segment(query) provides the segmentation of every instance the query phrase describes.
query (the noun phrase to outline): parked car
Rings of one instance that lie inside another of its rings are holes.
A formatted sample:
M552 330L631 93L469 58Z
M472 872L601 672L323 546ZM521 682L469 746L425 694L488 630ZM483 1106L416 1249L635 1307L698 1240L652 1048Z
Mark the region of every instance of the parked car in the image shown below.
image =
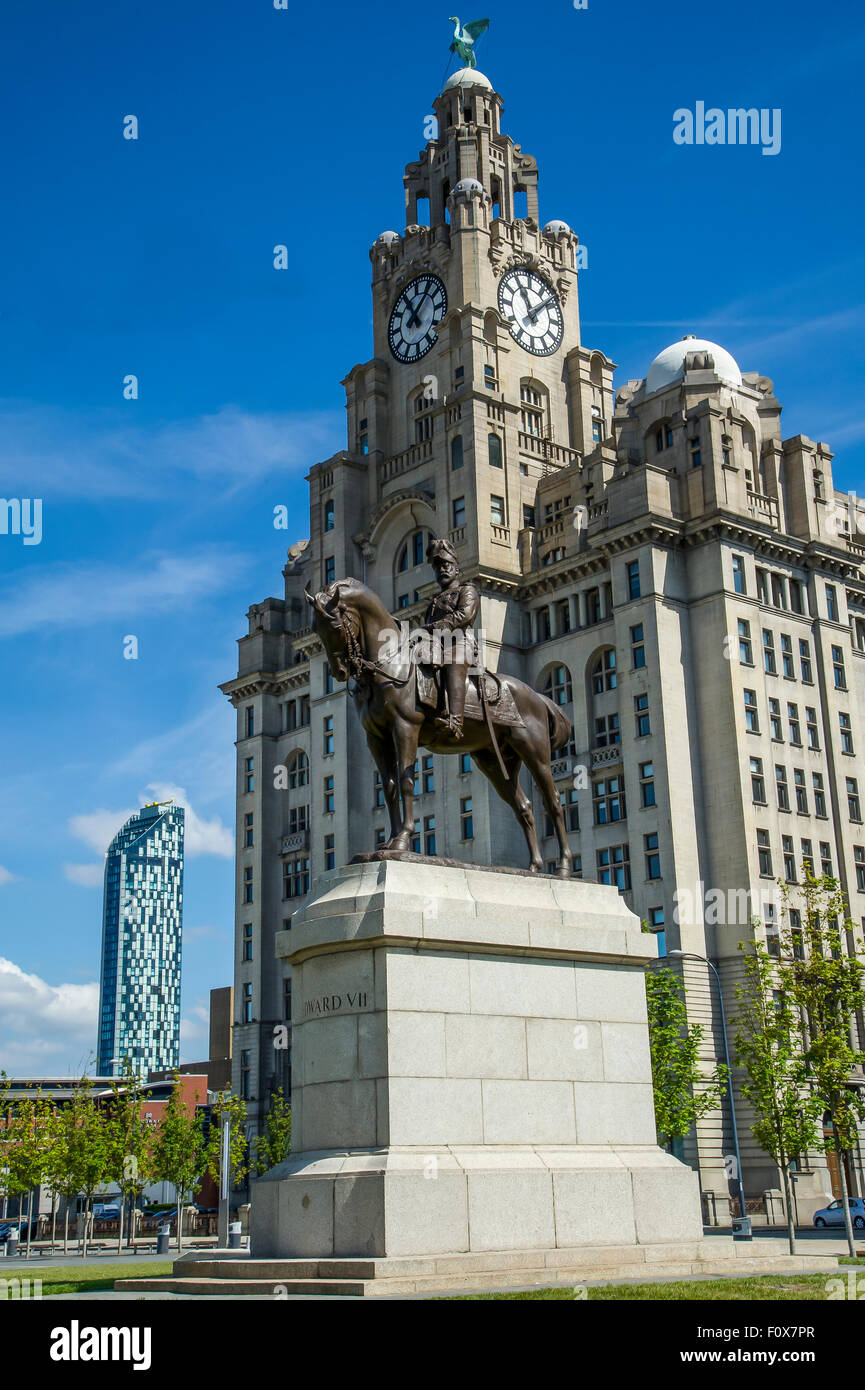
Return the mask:
M839 1199L834 1201L827 1207L814 1212L814 1227L844 1226L844 1214L842 1201ZM851 1218L853 1226L858 1229L865 1228L865 1199L850 1197L849 1202Z
M19 1235L20 1240L25 1240L27 1236L29 1222L26 1218L22 1218L20 1225L20 1229L17 1221L5 1221L0 1224L0 1243L5 1242L11 1235ZM34 1229L34 1237L38 1229L38 1220L34 1219L33 1225Z
M161 1225L168 1224L173 1230L176 1224L176 1210L172 1209L163 1209L144 1213L142 1224L143 1228L149 1230L158 1229Z

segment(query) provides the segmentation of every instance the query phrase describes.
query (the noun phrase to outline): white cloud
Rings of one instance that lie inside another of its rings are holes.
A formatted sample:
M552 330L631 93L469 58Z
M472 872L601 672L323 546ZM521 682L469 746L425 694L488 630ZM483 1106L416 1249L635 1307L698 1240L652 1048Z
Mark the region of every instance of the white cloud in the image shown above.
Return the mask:
M16 876L0 864L0 887L11 882L16 881Z
M76 864L66 863L63 867L65 877L69 881L79 886L86 887L102 887L104 879L104 864Z
M230 859L234 854L234 835L217 814L209 819L198 815L191 805L184 788L168 782L149 782L140 795L139 807L149 802L173 800L185 809L185 831L184 844L186 857L209 855ZM134 812L134 808L115 811L101 809L71 817L68 822L70 832L90 847L104 854L115 834ZM89 865L66 865L65 869L67 877L80 884L90 886L93 880L86 876L98 866ZM70 871L82 870L78 877Z
M4 598L0 605L0 637L9 637L41 629L65 630L122 620L125 632L129 631L127 624L138 616L169 612L236 586L249 560L223 547L210 546L176 555L154 552L137 557L134 566L126 560L116 564L94 563L45 565L35 570L23 570L6 585Z
M35 974L28 974L10 960L0 957L0 1067L11 1075L80 1074L96 1044L99 987L97 983L51 985Z
M134 496L155 498L188 490L190 477L207 483L212 493L227 495L272 473L284 478L288 471L306 472L312 460L329 456L345 443L344 412L276 412L252 414L228 405L217 413L150 427L131 424L127 412L109 411L88 415L6 401L0 404L0 432L6 473L27 479L28 495L65 495L105 498Z

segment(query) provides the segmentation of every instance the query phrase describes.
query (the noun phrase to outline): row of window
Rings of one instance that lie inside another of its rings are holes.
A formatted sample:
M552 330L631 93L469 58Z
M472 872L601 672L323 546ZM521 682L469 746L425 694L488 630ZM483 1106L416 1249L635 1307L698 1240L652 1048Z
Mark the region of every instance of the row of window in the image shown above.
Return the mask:
M762 633L763 664L766 674L775 675L782 674L785 679L795 680L796 676L792 637L788 634L780 633L780 653L776 652L774 631L763 628ZM739 657L742 665L754 666L753 647L750 621L739 618L738 623ZM843 651L840 646L832 645L830 649L834 688L841 690L847 690L846 674ZM813 671L810 643L807 639L798 639L799 663L802 683L813 684ZM780 669L778 660L780 654Z
M632 887L630 857L630 846L626 843L601 849L596 852L597 880L601 883L617 886L620 891L628 891ZM658 833L651 833L643 836L644 873L646 881L656 881L662 877L661 872ZM655 917L650 918L650 924L656 929L663 924L663 914L661 909L652 909L653 913L661 913L660 920Z
M770 831L759 827L756 831L756 843L759 872L761 877L774 878ZM784 880L789 883L798 883L794 838L790 835L782 835L781 839ZM803 837L799 842L800 848L799 864L811 877L815 876L815 859L812 839ZM819 875L834 877L831 842L818 842L819 856ZM854 863L857 891L865 893L865 846L854 846Z
M757 805L767 805L766 786L762 758L753 757L749 760L753 802ZM797 814L810 815L808 799L806 773L804 769L793 768L793 787ZM791 811L787 768L782 765L775 765L774 769L778 810ZM849 820L855 823L862 822L858 779L848 776L845 780ZM816 818L828 819L828 814L823 773L813 772L811 776Z
M760 726L756 691L747 688L743 692L746 728L748 732L760 734ZM848 712L839 712L839 729L842 753L854 754L851 717ZM770 697L768 703L771 734L773 741L784 742L783 735L780 701ZM816 709L806 706L806 725L809 749L819 750L819 736ZM791 743L801 747L801 733L797 705L788 703L788 725Z

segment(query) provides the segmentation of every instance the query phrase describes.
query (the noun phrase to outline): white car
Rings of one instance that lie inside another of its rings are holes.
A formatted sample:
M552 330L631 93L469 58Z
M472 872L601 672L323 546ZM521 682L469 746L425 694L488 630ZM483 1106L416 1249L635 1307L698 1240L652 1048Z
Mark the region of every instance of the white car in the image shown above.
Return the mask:
M839 1199L832 1202L829 1206L814 1213L814 1227L844 1226L844 1214L842 1201ZM858 1229L865 1228L865 1199L850 1196L849 1203L852 1225Z

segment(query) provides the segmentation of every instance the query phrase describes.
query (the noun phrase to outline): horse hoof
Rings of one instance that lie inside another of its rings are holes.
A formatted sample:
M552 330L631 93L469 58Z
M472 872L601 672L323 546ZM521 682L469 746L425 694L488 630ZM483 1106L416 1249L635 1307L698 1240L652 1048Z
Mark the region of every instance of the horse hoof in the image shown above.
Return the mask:
M568 879L572 876L571 866L569 865L559 865L554 873L557 878Z

